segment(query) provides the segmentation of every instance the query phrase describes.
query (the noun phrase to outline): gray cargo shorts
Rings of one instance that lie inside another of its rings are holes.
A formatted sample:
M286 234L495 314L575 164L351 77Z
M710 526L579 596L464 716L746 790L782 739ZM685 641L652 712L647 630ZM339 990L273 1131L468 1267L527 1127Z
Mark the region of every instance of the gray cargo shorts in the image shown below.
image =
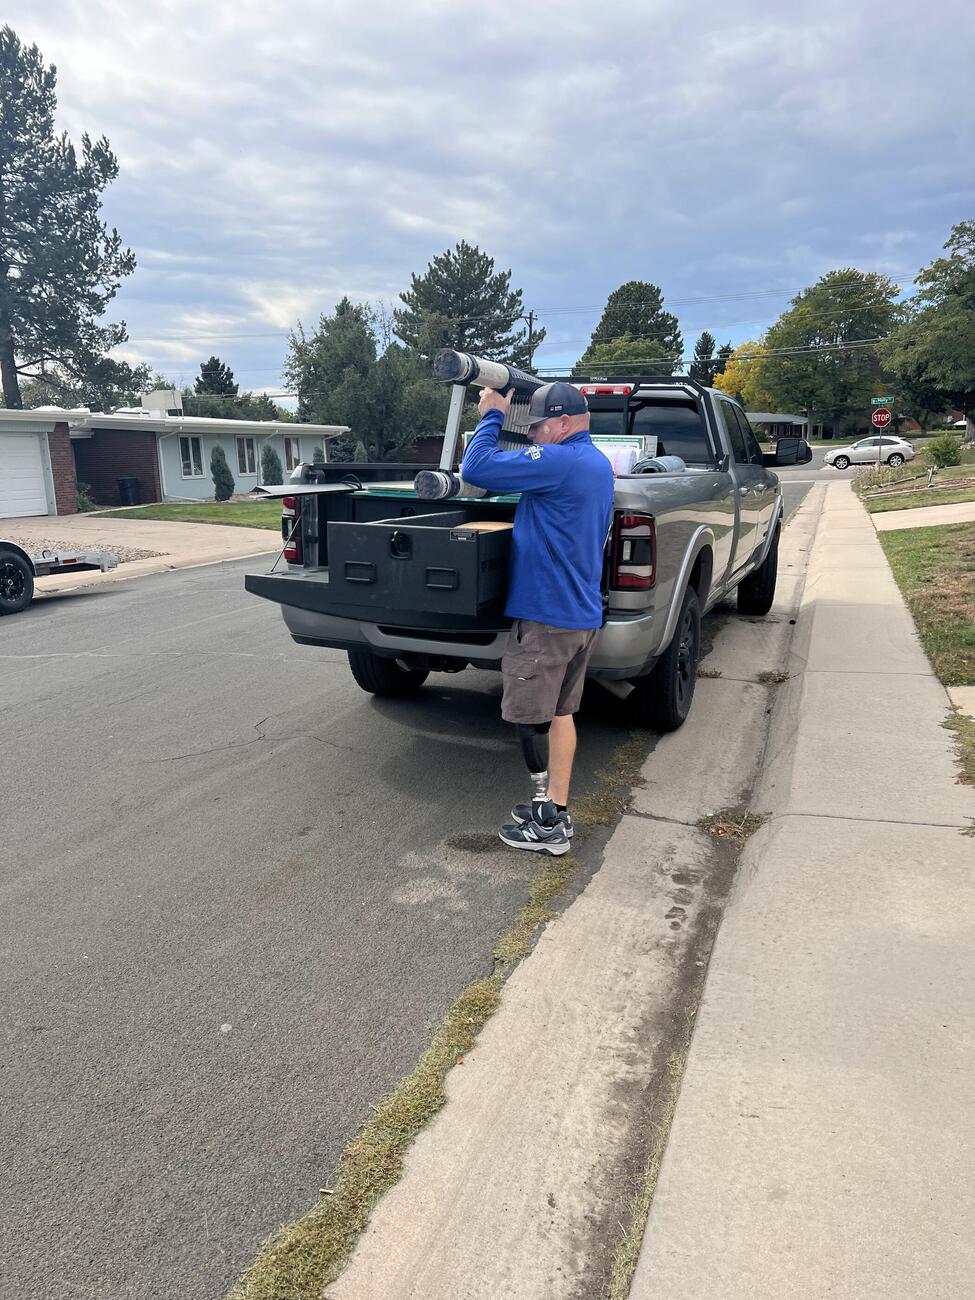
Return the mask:
M527 724L549 722L556 716L571 715L577 711L581 701L586 671L598 629L575 630L557 627L526 620L515 620L509 632L502 661L503 687L502 718L510 722Z

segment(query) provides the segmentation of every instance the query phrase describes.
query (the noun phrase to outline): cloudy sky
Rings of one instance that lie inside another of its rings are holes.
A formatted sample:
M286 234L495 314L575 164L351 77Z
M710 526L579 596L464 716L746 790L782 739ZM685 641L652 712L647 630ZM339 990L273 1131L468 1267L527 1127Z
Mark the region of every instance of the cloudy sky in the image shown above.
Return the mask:
M108 136L122 168L105 207L139 261L116 302L132 336L124 354L188 381L211 351L228 361L244 386L279 392L288 330L298 318L311 323L345 293L358 300L393 299L431 258L464 237L508 268L549 331L538 366L571 363L582 351L610 290L632 277L658 282L690 345L702 327L735 342L760 334L798 289L832 268L851 266L886 272L908 288L917 269L937 254L953 223L975 217L975 100L971 86L975 9L969 0L743 0L718 6L658 0L494 0L482 7L432 0L277 0L145 0L141 7L115 0L8 0L7 22L58 67L59 122L76 140L83 130Z

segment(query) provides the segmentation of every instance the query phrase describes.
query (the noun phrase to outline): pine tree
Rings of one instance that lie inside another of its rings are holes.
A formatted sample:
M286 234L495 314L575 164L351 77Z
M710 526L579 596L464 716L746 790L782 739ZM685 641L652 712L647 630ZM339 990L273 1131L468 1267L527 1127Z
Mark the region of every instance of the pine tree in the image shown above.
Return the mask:
M718 350L715 361L714 370L714 376L723 372L734 350L730 341L728 341Z
M610 294L601 318L591 338L590 346L580 359L577 367L583 371L599 353L595 351L600 345L613 343L624 336L659 346L663 360L654 365L668 375L677 368L682 358L683 342L677 317L663 310L663 296L659 287L649 282L631 281L620 286Z
M209 359L201 364L199 377L195 380L195 391L197 395L207 394L234 397L238 396L238 386L234 379L232 370L214 354Z
M688 374L690 378L705 386L711 386L716 372L716 366L714 358L714 350L716 342L714 336L705 330L701 334L695 346L693 358Z
M281 484L284 480L282 464L278 452L266 441L261 453L261 470L263 483L273 485Z
M234 493L236 485L233 475L227 462L223 447L219 443L214 446L211 456L211 474L215 490L215 501L227 501Z
M527 329L513 330L517 321L525 319L521 290L510 289L511 271L495 271L495 261L486 253L462 240L455 247L432 259L423 275L411 275L411 289L399 295L404 306L393 311L396 334L407 346L428 360L440 347L450 347L522 366L529 364L529 339ZM545 337L545 329L533 326L530 344L533 352Z
M9 25L0 29L0 373L6 407L22 408L19 375L36 379L52 372L81 383L96 365L101 365L100 385L110 382L113 364L104 354L128 338L124 323L102 326L97 323L124 278L135 269L134 254L122 246L120 235L100 219L101 194L119 173L117 161L104 137L94 141L84 133L80 160L66 133L54 134L56 67L46 67L37 45L24 46Z

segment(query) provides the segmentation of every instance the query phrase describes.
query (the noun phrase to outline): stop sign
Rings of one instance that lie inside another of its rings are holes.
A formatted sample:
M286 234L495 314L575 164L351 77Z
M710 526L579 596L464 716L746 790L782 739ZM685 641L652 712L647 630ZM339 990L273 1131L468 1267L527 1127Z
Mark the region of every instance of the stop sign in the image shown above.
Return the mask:
M887 428L890 424L892 419L891 411L887 408L881 407L872 412L871 421L873 425L879 429Z

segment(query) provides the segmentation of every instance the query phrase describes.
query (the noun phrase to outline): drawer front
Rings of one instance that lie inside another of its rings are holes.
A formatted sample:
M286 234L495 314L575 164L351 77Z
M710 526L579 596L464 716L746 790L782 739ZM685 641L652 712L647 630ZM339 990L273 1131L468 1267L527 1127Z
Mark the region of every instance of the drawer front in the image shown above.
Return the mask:
M443 526L418 526L396 521L369 523L334 522L328 525L329 583L336 597L373 612L385 609L475 615L493 604L502 605L506 594L510 531L478 533L466 531L446 514Z

